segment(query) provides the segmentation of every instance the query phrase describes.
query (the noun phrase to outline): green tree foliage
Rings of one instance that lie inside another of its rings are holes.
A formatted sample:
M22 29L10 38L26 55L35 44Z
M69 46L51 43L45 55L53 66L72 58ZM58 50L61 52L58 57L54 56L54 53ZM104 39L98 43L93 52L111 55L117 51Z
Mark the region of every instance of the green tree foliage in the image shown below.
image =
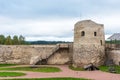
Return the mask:
M5 41L5 45L12 45L12 41L11 36L7 36Z
M25 39L21 34L19 37L19 44L25 44Z
M51 44L49 45L53 44L64 43L71 43L71 42L59 41L29 41L30 44L35 45L41 44L45 45L48 44L46 45Z
M4 44L5 42L5 36L4 35L0 35L0 44Z
M19 40L17 35L14 35L13 37L12 44L15 45L19 45Z
M25 41L25 39L21 34L20 36L14 35L12 39L10 35L6 37L4 35L0 35L0 44L3 45L22 45L27 44L27 45L31 43Z

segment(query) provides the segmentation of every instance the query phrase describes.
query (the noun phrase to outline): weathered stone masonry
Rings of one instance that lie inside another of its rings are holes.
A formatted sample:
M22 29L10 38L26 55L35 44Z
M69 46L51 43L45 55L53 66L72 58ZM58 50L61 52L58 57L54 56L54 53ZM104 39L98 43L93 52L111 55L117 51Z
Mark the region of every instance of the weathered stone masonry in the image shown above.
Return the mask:
M98 24L90 20L85 20L83 21L78 22L75 24L74 33L74 43L73 47L74 45L73 50L73 65L76 67L80 67L78 66L84 67L82 66L87 65L91 63L92 63L97 66L102 65L104 63L105 59L105 43L104 32L104 28L102 24Z
M0 63L4 63L19 64L41 64L64 64L73 63L73 66L76 67L82 67L85 65L92 63L97 66L98 66L102 65L108 61L108 60L113 59L114 63L118 65L120 64L120 48L118 47L115 48L116 45L110 46L106 44L106 47L105 45L104 32L104 28L102 24L98 24L90 20L86 20L78 22L75 24L74 35L74 42L72 43L66 44L48 45L0 45ZM105 51L106 49L106 53Z
M57 50L56 47L57 46L59 45L17 45L11 46L1 45L0 48L0 63L6 63L21 64L64 64L70 61L69 55L70 55L68 47L63 46L62 49L60 46L62 45L62 43ZM69 45L67 44L66 44L67 46Z

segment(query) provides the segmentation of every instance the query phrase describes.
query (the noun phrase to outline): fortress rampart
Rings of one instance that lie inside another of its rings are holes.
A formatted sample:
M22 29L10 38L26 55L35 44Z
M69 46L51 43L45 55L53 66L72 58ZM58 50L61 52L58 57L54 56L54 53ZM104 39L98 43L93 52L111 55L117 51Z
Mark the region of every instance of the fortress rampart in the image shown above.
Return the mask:
M71 44L58 44L56 45L0 45L0 63L4 63L19 64L65 64L69 62L70 60L71 53L70 50ZM68 47L69 45L69 49Z
M60 46L64 48L59 48L58 50L53 53L52 52L54 49L55 51L56 45L0 45L0 63L4 63L19 64L42 64L40 65L45 64L67 64L72 63L73 49L72 51L73 45L72 43L68 43L70 44L65 44L65 47L62 43L61 45L63 45L64 46ZM108 61L108 60L113 59L114 63L117 65L119 65L120 59L120 46L119 48L120 44L118 47L118 44L106 44L106 48L104 49L106 49L105 53L106 53L105 57L106 59L105 63L109 62ZM60 45L61 44L56 44L58 45L56 46Z
M104 28L102 24L99 24L94 22L90 20L86 20L78 22L75 24L74 33L74 41L73 43L69 43L52 45L0 45L0 63L4 63L19 64L29 64L33 65L38 64L42 65L45 64L73 64L74 67L82 67L85 65L92 63L96 66L101 66L99 65L107 64L108 61L112 59L113 60L115 64L120 65L120 45L118 44L105 44L104 32Z

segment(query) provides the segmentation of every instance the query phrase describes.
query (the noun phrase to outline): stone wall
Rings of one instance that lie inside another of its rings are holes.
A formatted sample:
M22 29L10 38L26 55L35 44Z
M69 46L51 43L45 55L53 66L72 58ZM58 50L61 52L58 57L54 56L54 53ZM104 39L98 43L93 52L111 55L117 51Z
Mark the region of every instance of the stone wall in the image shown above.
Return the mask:
M92 63L97 66L104 64L105 58L104 59L105 55L105 43L104 32L104 28L102 24L98 24L90 20L83 20L85 21L80 21L75 24L74 33L74 38L73 53L73 57L74 65L72 66L77 67L82 67L91 63Z
M120 65L120 44L106 44L106 63L108 66L110 62L108 61L113 60L114 64L119 65Z
M120 45L116 44L106 44L105 46L104 30L104 26L101 24L96 23L90 20L83 20L85 21L80 21L75 24L74 33L74 42L72 43L66 44L48 45L10 45L0 45L0 63L4 63L19 64L60 64L73 63L73 66L76 67L82 67L91 63L92 63L96 66L103 65L104 61L106 64L109 60L113 59L114 63L118 65L119 65L120 61ZM106 50L106 55L105 52L105 48Z
M108 58L107 60L112 60L113 60L114 64L119 65L120 65L120 50L112 50L107 52ZM108 61L106 61L108 62L110 61ZM109 63L108 64L109 66Z
M80 49L77 50L79 54L77 55L75 55L73 56L77 58L73 61L75 61L77 66L84 66L89 64L92 63L97 66L99 66L104 63L105 59L105 55L103 50L104 50L104 48L102 49L101 47L93 45L94 46L90 45L87 45L85 46L85 45L78 48Z
M0 45L0 63L4 63L19 64L34 64L34 62L36 63L37 61L48 58L49 56L52 55L52 51L56 48L56 45L11 45L13 46L5 45ZM69 50L65 49L67 50L60 50L62 49L58 50L58 51L54 53L54 56L51 56L50 59L48 59L48 63L51 64L60 64L58 63L62 64L67 63L65 62L69 61L69 57L68 53L69 54L67 51ZM65 57L62 57L63 56Z
M66 49L62 48L64 49L59 49L56 53L52 54L54 55L52 56L48 59L48 64L64 64L70 61L70 52L69 54L68 49Z

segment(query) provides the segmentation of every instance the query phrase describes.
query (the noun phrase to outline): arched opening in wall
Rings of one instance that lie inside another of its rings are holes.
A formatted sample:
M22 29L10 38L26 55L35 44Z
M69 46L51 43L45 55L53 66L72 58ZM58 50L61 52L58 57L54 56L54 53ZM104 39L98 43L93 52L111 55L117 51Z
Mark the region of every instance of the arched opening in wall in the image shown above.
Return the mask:
M101 46L102 46L103 42L102 44L102 40L100 40Z
M85 32L83 30L81 33L81 36L85 36Z
M94 36L97 36L97 32L94 32Z
M47 63L47 59L43 59L39 61L34 65L46 65Z

